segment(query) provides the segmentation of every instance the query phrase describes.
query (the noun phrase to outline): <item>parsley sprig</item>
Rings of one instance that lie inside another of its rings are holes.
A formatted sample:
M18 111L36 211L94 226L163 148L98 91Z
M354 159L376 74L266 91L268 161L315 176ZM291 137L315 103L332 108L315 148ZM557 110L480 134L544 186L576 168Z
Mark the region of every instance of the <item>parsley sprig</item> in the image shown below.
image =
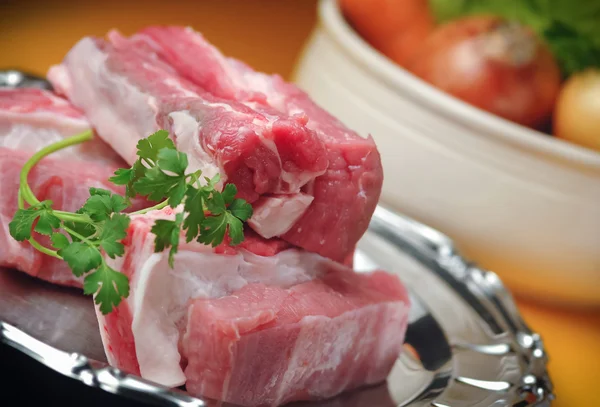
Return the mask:
M155 235L155 253L169 249L169 264L173 268L174 256L178 250L181 235L185 232L185 242L197 241L214 247L222 243L227 233L233 246L243 242L243 223L252 216L252 206L242 199L235 198L237 190L234 184L226 184L221 192L217 189L220 179L218 174L211 179L202 176L201 171L187 172L188 162L186 154L177 150L167 131L160 130L146 138L140 140L137 145L138 160L130 168L117 170L110 181L117 185L124 185L126 189L125 197L104 189L90 187L90 197L76 213L53 209L51 201L38 201L27 182L29 172L44 157L58 150L90 140L93 136L91 131L55 143L34 154L21 170L18 200L19 208L9 225L10 235L18 241L28 240L35 248L46 254L66 261L75 276L84 276L84 293L90 295L95 294L95 300L103 314L107 314L129 295L129 281L127 276L109 266L106 260L106 256L112 259L123 256L125 250L122 240L126 237L131 215L141 214L168 206L182 209L175 216L175 220L160 219L155 221L150 231ZM139 195L159 203L149 208L129 213L123 212L131 206L131 199ZM45 247L34 239L32 231L51 237L52 248Z

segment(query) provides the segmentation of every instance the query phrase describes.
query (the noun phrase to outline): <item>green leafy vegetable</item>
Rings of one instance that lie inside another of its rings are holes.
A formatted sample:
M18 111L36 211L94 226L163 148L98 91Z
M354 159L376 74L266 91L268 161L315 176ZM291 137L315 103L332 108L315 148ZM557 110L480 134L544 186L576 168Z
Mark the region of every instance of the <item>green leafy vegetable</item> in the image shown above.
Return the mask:
M456 19L467 15L484 14L493 15L516 20L532 28L542 38L547 42L559 64L565 77L590 67L600 67L600 1L594 0L429 0L430 7L439 23Z
M186 193L186 198L184 208L187 214L183 223L183 227L186 231L186 242L192 242L200 232L200 226L205 217L204 211L195 210L195 208L205 208L206 193L202 189L198 189L191 185L188 185Z
M253 212L252 206L244 200L240 199L235 199L229 207L229 212L234 216L238 218L242 221L246 221L252 216Z
M588 37L581 35L568 26L556 20L553 25L547 28L544 32L547 41L552 45L553 53L559 56L564 56L560 61L562 71L570 74L582 71L590 67L600 67L600 43L595 43ZM600 15L598 21L600 25Z
M64 235L56 232L51 236L52 246L60 250L61 249L68 247L70 243L69 242L68 238Z
M116 212L120 212L128 207L124 197L114 194L109 191L100 189L90 188L90 196L83 207L83 213L87 213L93 221L103 221L109 218L110 214Z
M107 314L111 312L113 308L119 305L122 299L128 297L129 293L129 282L127 276L113 269L103 262L96 270L85 277L84 282L84 293L88 295L95 295L95 303L99 305L100 310L103 314Z
M84 276L84 293L95 294L95 301L103 313L108 313L129 295L129 283L126 276L110 267L103 255L113 259L124 255L125 249L124 242L130 222L130 215L122 212L131 205L131 199L140 194L161 203L133 214L140 214L169 205L177 211L174 219L157 219L150 230L155 236L155 252L161 252L169 248L169 265L173 267L183 228L187 242L195 241L216 246L222 243L228 232L231 244L239 244L243 239L243 223L252 215L252 207L243 200L234 198L238 191L234 185L225 185L222 193L216 189L221 177L204 178L204 186L200 182L201 172L186 173L188 162L186 154L177 151L167 131L161 130L137 143L138 160L129 169L118 169L109 181L126 187L125 197L105 189L90 188L90 196L81 208L73 213L54 210L51 201L38 202L25 181L20 187L20 194L29 207L25 208L22 201L9 226L10 234L18 241L30 240L33 246L44 253L65 260L76 277ZM27 180L27 173L41 158L57 150L91 139L91 132L87 132L42 149L25 165L21 179ZM32 236L32 230L50 237L54 250L41 246Z
M223 241L227 227L227 220L225 214L221 213L220 215L213 216L205 218L201 225L201 232L198 238L198 241L205 244L210 245L214 247L218 245Z
M23 241L31 238L31 233L35 220L39 218L42 214L51 215L51 211L50 208L53 202L49 201L43 201L24 209L18 209L9 225L9 232L14 239L18 241ZM43 230L48 224L48 220L42 228Z
M102 256L97 247L81 242L74 242L57 251L68 264L75 276L79 277L87 272L96 268L102 264Z
M158 252L170 247L169 258L169 265L173 268L174 260L174 255L178 252L179 239L183 217L183 213L178 213L174 221L168 220L157 220L150 231L156 235L155 244L155 250Z
M124 246L121 242L127 235L126 231L130 222L129 216L115 212L104 224L98 238L98 243L110 258L114 258L117 256L122 256L124 253Z
M37 232L49 236L53 233L53 229L58 228L60 224L60 219L55 216L50 210L39 210L39 216L38 221L34 229Z
M148 160L153 163L158 159L159 152L163 149L175 150L176 148L173 142L169 137L169 133L165 130L159 130L148 137L139 141L137 145L137 155L143 160Z

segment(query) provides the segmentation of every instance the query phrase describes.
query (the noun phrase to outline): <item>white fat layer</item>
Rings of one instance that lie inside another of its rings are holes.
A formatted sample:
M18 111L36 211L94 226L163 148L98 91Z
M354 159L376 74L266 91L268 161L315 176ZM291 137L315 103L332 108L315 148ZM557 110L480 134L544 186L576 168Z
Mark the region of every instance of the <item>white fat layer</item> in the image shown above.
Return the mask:
M75 135L89 129L87 122L69 122L59 123L55 114L48 113L26 115L35 116L31 122L24 122L21 117L21 121L3 122L4 115L0 115L0 147L21 151L34 152L59 141L67 137ZM122 164L116 153L100 140L96 139L90 142L57 151L52 157L68 158L79 161L92 162L109 165ZM57 125L55 126L41 124L47 121L39 116L52 116Z
M108 347L110 342L110 337L109 339L108 334L104 329L106 325L105 317L100 310L98 305L95 305L95 309L96 315L98 322L100 335L104 347L106 358L107 356L107 362L112 366L117 366L117 361L113 353L109 351Z
M288 172L282 169L281 176L281 180L289 184L289 187L284 190L280 192L284 193L287 192L294 193L299 192L301 188L309 182L313 180L324 173L326 171L314 172L305 171L298 173L294 173Z
M77 87L63 86L62 90L66 91L69 98L74 105L82 109L91 122L95 124L98 134L122 157L131 165L136 159L136 146L138 139L145 137L158 129L156 121L157 107L153 97L140 91L124 77L109 71L106 63L107 55L97 47L95 42L90 38L84 38L77 43L65 58L64 65L70 76L70 83L77 83ZM53 81L61 81L64 75L58 74L49 77ZM59 69L53 72L63 73Z
M63 95L70 95L72 92L72 84L70 79L69 74L65 66L61 64L50 67L47 75L48 79L52 82L54 88L57 93Z
M299 194L275 196L261 199L260 203L254 206L253 214L248 223L257 233L267 239L284 234L291 228L306 211L315 197L301 193Z
M0 147L8 148L14 150L31 151L35 151L64 139L65 137L60 129L48 127L42 128L26 123L4 123L0 120ZM72 157L77 155L77 152L72 149L66 149L59 151L62 157Z
M132 328L140 370L142 377L167 386L178 386L185 383L185 376L180 364L178 323L185 317L190 300L200 298L218 298L232 293L251 283L261 283L284 287L288 287L311 280L325 271L330 261L317 255L292 249L270 257L259 256L243 250L234 255L217 254L204 245L195 245L193 250L183 250L175 256L175 268L171 269L168 264L168 256L164 254L153 254L146 259L135 272L136 277L132 284L132 290L135 294L134 299L129 301L133 317Z
M176 140L177 146L180 151L188 152L189 166L188 168L192 171L201 170L203 175L210 178L214 177L217 173L221 173L221 184L227 181L223 170L222 172L214 159L204 150L200 140L199 133L201 126L197 119L192 116L189 111L177 111L169 114L169 117L172 121L172 130Z
M19 112L4 111L0 111L0 126L11 124L16 125L28 125L34 128L39 128L40 131L44 129L51 129L63 135L62 137L76 134L90 129L91 125L85 119L66 116L56 111L49 110L47 111L40 111L23 113Z

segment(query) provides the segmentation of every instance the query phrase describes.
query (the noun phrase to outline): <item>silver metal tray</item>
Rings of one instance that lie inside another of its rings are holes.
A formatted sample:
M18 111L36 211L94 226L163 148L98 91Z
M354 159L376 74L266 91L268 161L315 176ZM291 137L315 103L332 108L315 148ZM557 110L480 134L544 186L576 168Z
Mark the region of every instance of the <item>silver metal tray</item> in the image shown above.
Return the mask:
M355 258L355 266L360 272L380 268L398 274L409 289L413 306L403 352L384 384L344 394L338 398L318 403L295 403L299 406L351 406L356 407L433 406L437 407L486 406L548 406L553 398L552 385L546 369L547 358L541 338L527 327L509 293L495 274L481 269L461 257L448 237L411 219L378 207L373 217L368 231L359 243ZM164 388L106 365L91 299L84 296L77 290L53 286L16 271L0 269L0 341L20 350L57 372L89 385L124 397L176 407L211 406L219 402L193 398L181 390ZM35 78L22 76L35 86L47 86ZM4 73L0 71L0 87ZM19 80L11 86L20 86Z

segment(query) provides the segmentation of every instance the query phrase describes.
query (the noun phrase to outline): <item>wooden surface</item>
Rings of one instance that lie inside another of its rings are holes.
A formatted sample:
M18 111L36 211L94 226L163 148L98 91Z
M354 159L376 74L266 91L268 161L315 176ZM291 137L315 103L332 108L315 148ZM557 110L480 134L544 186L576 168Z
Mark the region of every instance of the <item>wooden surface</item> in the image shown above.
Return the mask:
M6 0L0 3L0 67L15 67L43 75L50 65L59 62L71 46L83 35L103 35L112 28L117 28L127 35L144 26L154 24L168 24L189 25L204 33L206 37L226 54L242 59L258 70L279 73L288 79L303 43L316 22L315 0L285 0L143 1L110 0L100 1L58 1ZM542 333L551 356L550 368L558 396L555 407L587 407L600 406L600 311L577 311L543 306L520 299L519 303L523 314L532 327Z

